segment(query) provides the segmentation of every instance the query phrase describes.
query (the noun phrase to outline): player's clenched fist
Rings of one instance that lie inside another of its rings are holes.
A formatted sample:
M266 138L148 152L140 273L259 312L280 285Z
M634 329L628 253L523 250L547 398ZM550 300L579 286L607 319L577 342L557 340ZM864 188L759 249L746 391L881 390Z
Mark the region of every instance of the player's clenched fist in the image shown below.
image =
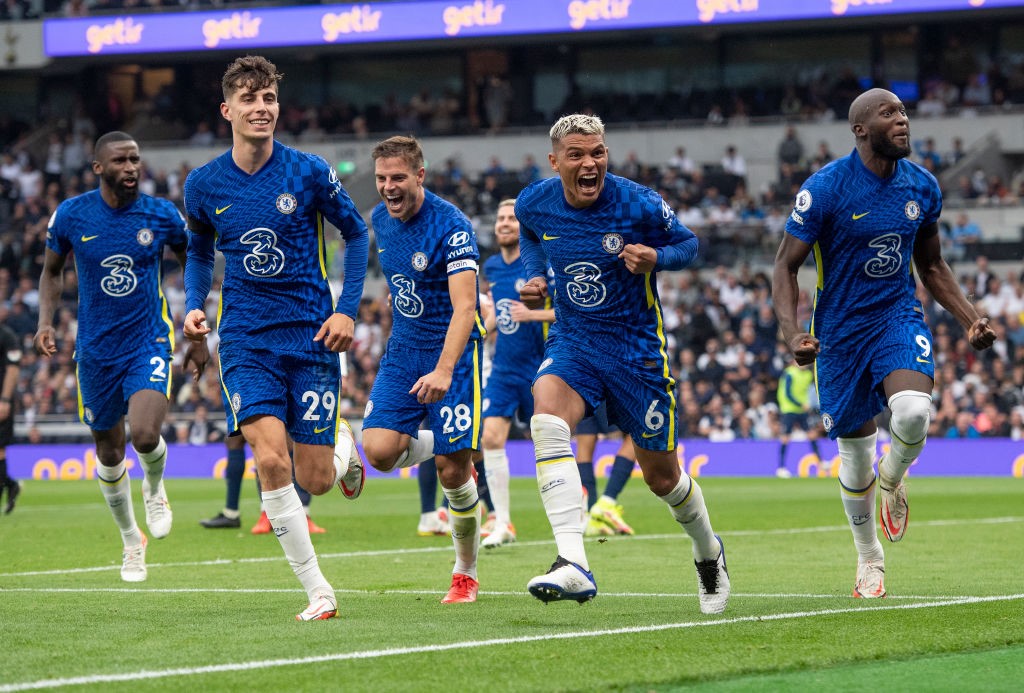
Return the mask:
M186 338L193 341L197 341L202 339L211 331L206 322L206 316L204 311L197 309L192 309L185 317L183 328L183 333Z
M992 346L996 339L996 335L989 322L989 318L983 317L975 321L968 330L968 339L973 348L977 350L982 350Z
M790 342L789 346L794 356L796 363L801 366L805 366L814 362L819 351L819 340L808 333L802 333L793 337Z
M542 307L547 295L547 281L541 277L534 277L525 283L520 290L520 297L523 303L528 307L534 309Z
M618 258L623 260L628 270L634 274L644 274L654 271L657 260L657 250L652 247L640 244L627 244L619 254Z

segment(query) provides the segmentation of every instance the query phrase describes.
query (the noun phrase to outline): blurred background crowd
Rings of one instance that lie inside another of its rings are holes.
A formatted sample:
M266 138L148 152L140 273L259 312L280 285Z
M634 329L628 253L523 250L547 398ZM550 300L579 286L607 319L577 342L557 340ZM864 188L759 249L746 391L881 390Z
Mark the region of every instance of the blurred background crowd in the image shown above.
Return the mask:
M783 77L767 81L746 62L752 40L742 35L723 39L718 82L697 79L686 88L622 90L640 70L620 60L633 55L651 75L665 69L655 58L668 48L652 37L614 46L615 60L595 61L603 47L539 46L534 53L572 54L576 62L556 100L546 103L535 86L548 78L519 64L513 48L503 61L488 53L485 70L466 66L459 84L401 72L430 54L428 50L383 58L400 67L385 80L375 77L367 99L345 98L371 68L348 60L349 92L334 90L327 57L316 79L293 73L286 61L278 138L291 144L372 142L399 131L426 138L429 188L454 202L474 221L483 257L496 252L491 228L497 203L550 172L541 157L495 146L485 163L466 165L462 148L495 142L508 133L528 133L546 147L546 124L566 112L595 112L609 124L613 171L657 190L701 241L700 259L693 268L659 277L671 355L680 381L680 437L768 439L778 437L777 384L790 358L778 338L770 288L771 265L796 193L807 176L847 151L818 136L822 123L849 139L845 111L852 98L872 84L895 90L909 106L914 132L928 132L921 120L957 118L962 125L951 137L915 136L913 159L933 172L942 184L947 210L941 221L943 248L965 291L991 319L999 337L995 349L977 355L949 314L921 294L934 337L937 375L931 436L1023 436L1024 427L1024 243L992 244L995 233L974 218L983 209L1020 209L1024 200L1024 158L978 138L978 124L993 116L1024 112L1024 15L1007 23L958 24L955 20L851 30L830 37L779 33L772 42L780 52L764 62ZM67 263L62 307L57 316L58 356L39 360L33 350L47 221L61 201L96 187L91 149L96 136L112 129L126 129L140 141L144 161L153 147L172 148L181 165L147 168L141 189L181 205L183 181L192 167L206 162L208 149L229 147L231 134L214 107L221 100L216 80L229 58L198 65L162 58L173 67L130 70L132 88L124 89L125 65L88 66L81 78L55 74L52 83L66 88L81 83L60 100L55 87L37 87L31 115L11 103L0 106L0 318L24 342L17 417L19 442L88 440L77 418L74 348L78 309L74 264ZM343 415L360 419L391 324L386 286L371 266L344 382ZM223 438L223 411L215 362L198 384L177 369L166 439L199 444ZM3 0L0 21L27 21L34 17L215 8L222 2L43 0ZM684 128L683 138L661 138L658 158L614 147L616 133L662 128L667 121ZM177 262L167 258L165 291L178 331L179 364L184 297ZM843 57L864 36L897 57L854 70ZM819 62L782 70L787 52L806 57L832 43ZM745 126L771 122L773 141L759 141L755 152ZM697 144L711 131L726 144L712 156ZM916 46L914 75L903 79L906 45ZM332 277L340 271L342 247L334 240L330 258ZM750 159L771 162L770 175L751 176ZM372 197L352 194L368 219ZM218 293L216 283L207 308L214 325ZM802 318L810 318L810 296L801 295ZM451 56L444 54L433 72L442 72ZM345 185L358 181L339 165Z

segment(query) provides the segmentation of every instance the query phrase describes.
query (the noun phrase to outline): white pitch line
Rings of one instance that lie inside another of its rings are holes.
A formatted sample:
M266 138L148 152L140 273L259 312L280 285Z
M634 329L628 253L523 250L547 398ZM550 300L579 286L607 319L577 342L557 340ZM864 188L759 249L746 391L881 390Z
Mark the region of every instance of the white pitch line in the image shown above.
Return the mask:
M408 555L451 551L451 545L429 547L356 551L318 554L318 560ZM784 528L768 530L739 530L718 532L725 537L772 536L784 536L810 533L841 532L849 530L848 524L802 528ZM281 561L280 555L271 556L182 562L148 563L147 568L168 568L228 565L234 563L260 563ZM934 526L959 526L975 524L1003 524L1024 522L1024 517L1009 516L1005 517L948 520L915 521L914 528ZM108 566L0 573L0 577L10 578L19 577L33 577L51 575L66 575L119 570L121 566L112 564ZM640 541L680 539L681 533L606 537L607 541ZM551 540L518 541L515 547L507 547L508 551L524 547L551 546Z
M77 594L100 593L143 594L151 593L162 594L262 594L266 593L289 594L305 594L301 588L142 588L120 587L83 587L79 588L57 587L24 587L6 588L0 587L0 593L73 593ZM731 592L730 598L775 599L843 599L851 596L847 593L745 593ZM418 589L334 589L336 594L367 596L411 595L422 596L441 596L445 591ZM606 598L693 598L697 596L696 592L669 593L661 592L610 592L600 591L600 597ZM969 595L896 595L888 594L887 599L938 601L975 598ZM533 597L526 590L516 591L481 590L479 595L497 597Z
M886 611L931 608L1024 599L1024 593L1007 595L953 599L937 602L868 606L783 613L619 628L594 631L543 634L517 637L358 651L289 659L260 660L178 668L48 679L0 685L0 693L10 693L68 686L148 680L195 675L255 670L329 662L372 659L414 654L439 652L545 641L579 639L629 634L646 633L753 622L779 621L873 611Z

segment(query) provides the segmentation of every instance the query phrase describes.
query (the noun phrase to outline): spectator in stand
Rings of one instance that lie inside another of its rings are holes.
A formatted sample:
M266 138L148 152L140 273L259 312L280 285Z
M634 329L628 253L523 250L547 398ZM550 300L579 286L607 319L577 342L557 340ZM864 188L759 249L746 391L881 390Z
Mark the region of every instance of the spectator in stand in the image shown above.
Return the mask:
M524 187L535 181L540 180L541 176L540 168L537 164L533 154L525 154L523 160L523 165L518 174L518 181Z
M985 192L979 199L979 203L983 204L996 205L1012 204L1016 203L1016 199L1010 190L1002 176L996 173L992 173L985 178Z
M935 175L942 169L943 163L942 158L936 148L935 141L933 137L927 137L923 142L917 156L919 162Z
M190 146L199 147L208 147L213 145L215 141L214 134L208 121L202 120L196 124L196 129L190 137L189 142Z
M835 158L830 149L829 144L823 140L819 142L816 154L811 158L810 167L810 172L815 172L830 162Z
M956 215L954 224L950 226L949 234L950 246L950 259L955 260L972 259L974 248L982 239L982 232L977 223L970 220L966 212L962 211Z
M17 178L17 183L20 199L27 200L40 197L43 193L44 179L43 173L36 166L33 157L27 157Z
M800 117L804 107L803 102L799 96L795 86L791 85L787 85L779 105L779 113L788 120L794 120Z
M482 100L489 130L493 134L501 131L508 125L509 112L514 96L511 85L506 79L496 74L488 77L482 92Z
M942 97L937 82L927 85L924 95L918 102L916 108L916 115L920 117L939 117L946 114L946 105Z
M983 108L992 105L992 95L991 88L984 73L977 72L969 75L967 83L963 88L961 94L961 102L965 109Z
M964 149L963 140L961 137L955 137L952 139L951 150L947 155L945 159L944 166L946 168L956 165L958 163L965 157L967 153Z
M669 168L674 169L685 177L690 177L697 168L693 160L687 153L685 147L679 145L675 150L674 154L669 158L668 163Z
M954 425L947 430L945 436L947 438L980 438L981 434L974 425L974 415L969 411L960 411L956 416Z
M720 163L725 172L733 175L744 180L747 175L747 164L745 158L737 150L735 145L730 144L726 147L725 154L721 159Z
M500 157L496 156L491 156L487 167L483 170L482 175L484 179L489 176L500 177L506 173L505 167L502 163Z
M779 165L788 164L794 168L799 168L803 162L804 152L804 146L797 134L796 128L792 125L788 125L785 130L784 136L778 146L777 153L777 158Z
M85 17L90 15L90 3L85 0L65 0L65 1L62 7L62 12L65 17Z

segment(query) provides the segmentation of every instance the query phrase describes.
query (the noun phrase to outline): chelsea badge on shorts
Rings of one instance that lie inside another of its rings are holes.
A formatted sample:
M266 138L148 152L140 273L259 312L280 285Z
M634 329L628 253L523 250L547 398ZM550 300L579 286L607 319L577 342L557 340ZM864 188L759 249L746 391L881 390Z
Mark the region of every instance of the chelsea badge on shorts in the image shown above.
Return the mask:
M294 195L290 193L283 193L277 197L276 204L278 211L284 214L291 214L297 209L297 201Z
M617 233L608 233L603 236L602 241L602 247L607 253L616 255L621 252L624 244L623 241L623 237Z
M823 426L825 431L830 432L834 424L833 418L830 414L826 413L822 413L821 417Z
M232 408L235 413L238 413L240 409L241 403L240 395L237 392L232 395L230 403Z

